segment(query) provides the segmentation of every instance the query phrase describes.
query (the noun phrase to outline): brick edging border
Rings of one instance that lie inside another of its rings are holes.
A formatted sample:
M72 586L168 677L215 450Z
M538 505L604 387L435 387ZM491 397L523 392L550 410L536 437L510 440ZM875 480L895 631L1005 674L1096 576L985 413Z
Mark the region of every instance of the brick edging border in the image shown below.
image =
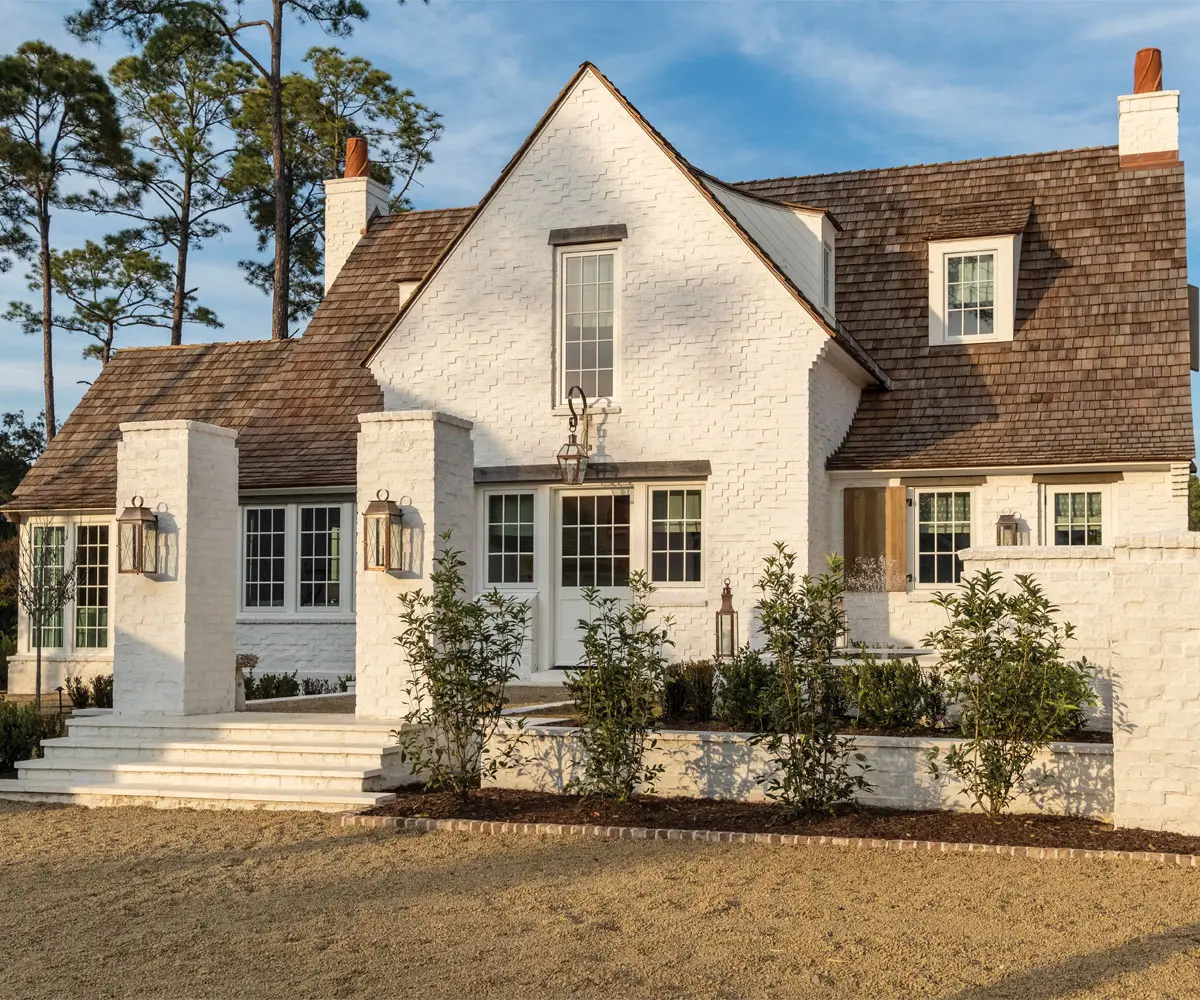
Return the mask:
M760 844L794 847L829 846L900 852L910 851L935 854L962 853L1031 858L1039 860L1090 859L1138 861L1185 868L1200 868L1200 856L1167 853L980 844L762 833L546 823L530 823L367 815L356 813L342 813L341 826L426 832L452 832L497 835L509 834L589 837L618 840L657 840L717 843Z

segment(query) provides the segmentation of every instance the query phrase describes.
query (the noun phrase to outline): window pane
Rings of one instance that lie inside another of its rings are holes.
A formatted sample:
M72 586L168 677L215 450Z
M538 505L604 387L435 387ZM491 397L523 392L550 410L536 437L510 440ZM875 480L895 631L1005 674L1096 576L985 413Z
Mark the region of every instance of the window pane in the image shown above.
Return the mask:
M561 355L565 384L564 391L577 383L589 397L611 396L613 389L613 328L615 288L613 282L613 253L575 253L567 257L567 283L562 297L563 319L563 342ZM577 344L582 349L572 350Z
M970 492L919 492L917 496L917 533L918 539L917 582L936 584L957 582L961 574L961 563L956 554L970 545Z
M534 550L533 493L492 494L488 499L487 552L487 584L532 583L532 555ZM572 526L569 531L572 541L577 529ZM564 515L569 506L564 502ZM564 524L564 540L568 530ZM569 507L574 514L575 508L573 504Z
M285 534L286 508L248 508L245 512L245 557L243 566L245 601L246 608L283 607L285 560L283 556L286 543Z
M1072 493L1056 493L1053 502L1056 545L1101 545L1103 536L1102 521L1101 492L1080 492Z
M65 565L66 526L40 526L32 528L33 570L38 587L50 587L61 578ZM42 648L61 648L64 644L64 617L61 609L43 621L40 638ZM31 635L31 649L36 646L38 635Z
M322 608L338 607L340 603L340 588L332 585L340 579L340 525L341 507L300 507L300 521L301 527L299 569L301 607Z
M76 587L76 625L75 644L77 648L106 648L108 644L108 610L109 528L105 525L77 526L75 554L77 570Z
M651 501L651 579L657 582L700 582L701 552L702 548L701 491L696 489L652 490Z

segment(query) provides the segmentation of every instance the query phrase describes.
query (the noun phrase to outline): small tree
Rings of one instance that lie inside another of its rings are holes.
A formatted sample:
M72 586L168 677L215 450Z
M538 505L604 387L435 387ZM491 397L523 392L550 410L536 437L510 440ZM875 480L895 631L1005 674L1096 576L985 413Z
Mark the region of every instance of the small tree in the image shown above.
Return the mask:
M404 717L407 727L393 732L404 759L412 763L414 772L426 775L429 787L452 789L466 802L472 786L510 764L521 739L522 723L489 746L501 727L506 685L514 679L526 633L528 612L525 603L494 590L474 600L466 598L461 553L450 547L450 531L442 534L443 552L434 561L431 593L419 590L401 595L403 632L397 639L413 672L406 691L411 707Z
M628 600L602 596L595 587L582 591L592 615L579 623L583 648L583 665L568 675L567 688L583 718L578 740L586 754L582 774L571 781L568 790L626 801L639 789L649 790L663 767L645 764L645 753L656 746L657 708L663 686L671 619L656 627L649 622L653 612L647 600L654 590L643 571L630 575Z
M42 651L46 629L52 626L56 618L74 596L76 575L74 567L65 564L65 530L64 526L31 522L22 537L20 545L17 598L29 621L36 655L35 700L39 712L41 707L42 667Z
M952 745L943 757L936 749L929 753L930 770L936 777L944 770L960 779L975 804L995 819L1008 807L1018 789L1035 785L1025 774L1035 758L1055 740L1078 726L1084 707L1096 704L1090 663L1064 661L1063 644L1074 636L1074 626L1056 621L1058 611L1031 575L1017 575L1014 594L1000 590L1001 574L986 569L963 580L959 592L935 594L934 603L948 612L949 624L925 637L925 642L939 651L950 700L961 705L963 743Z
M762 594L755 607L768 656L773 660L778 674L772 729L749 737L752 745L764 745L775 767L757 779L768 797L778 802L788 816L807 810L829 810L870 786L863 773L868 770L864 756L854 751L854 739L837 735L837 726L846 696L845 678L834 659L846 630L843 597L843 565L839 556L829 556L827 571L818 577L796 577L794 553L778 542L774 553L765 560L765 573L756 585Z

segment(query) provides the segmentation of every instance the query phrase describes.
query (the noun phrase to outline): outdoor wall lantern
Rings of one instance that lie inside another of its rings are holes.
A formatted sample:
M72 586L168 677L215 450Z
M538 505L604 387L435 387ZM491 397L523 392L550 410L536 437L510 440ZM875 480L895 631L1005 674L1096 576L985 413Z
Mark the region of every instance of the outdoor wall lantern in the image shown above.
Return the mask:
M556 455L563 483L567 485L579 485L584 482L588 463L588 456L586 450L578 441L577 433L580 417L586 417L587 409L587 399L581 387L577 385L568 389L567 402L571 415L569 419L569 437L567 443L562 446ZM580 398L582 405L580 414L576 413L574 399L576 392Z
M730 580L726 577L721 595L721 605L716 614L716 639L715 658L719 660L731 659L736 651L737 639L737 613L733 608Z
M363 515L364 569L370 571L392 572L402 569L402 535L401 528L403 515L401 507L391 500L388 490L382 489L377 492L376 499L369 502Z
M131 503L118 518L118 572L124 574L135 574L152 575L158 573L158 515L146 507L141 496L133 496Z
M1003 514L998 518L996 530L996 545L1001 546L1018 546L1028 544L1028 530L1022 530L1020 519L1016 514Z

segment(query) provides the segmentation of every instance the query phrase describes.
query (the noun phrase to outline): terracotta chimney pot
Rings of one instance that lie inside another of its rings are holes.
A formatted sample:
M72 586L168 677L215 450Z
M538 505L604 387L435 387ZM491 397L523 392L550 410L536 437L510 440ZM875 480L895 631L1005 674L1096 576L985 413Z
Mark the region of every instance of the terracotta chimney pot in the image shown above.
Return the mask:
M344 177L348 178L357 177L364 177L368 175L368 151L366 139L359 137L347 138L345 162Z
M1134 75L1134 93L1147 93L1162 91L1162 60L1161 51L1157 48L1145 48L1138 51L1135 58Z

